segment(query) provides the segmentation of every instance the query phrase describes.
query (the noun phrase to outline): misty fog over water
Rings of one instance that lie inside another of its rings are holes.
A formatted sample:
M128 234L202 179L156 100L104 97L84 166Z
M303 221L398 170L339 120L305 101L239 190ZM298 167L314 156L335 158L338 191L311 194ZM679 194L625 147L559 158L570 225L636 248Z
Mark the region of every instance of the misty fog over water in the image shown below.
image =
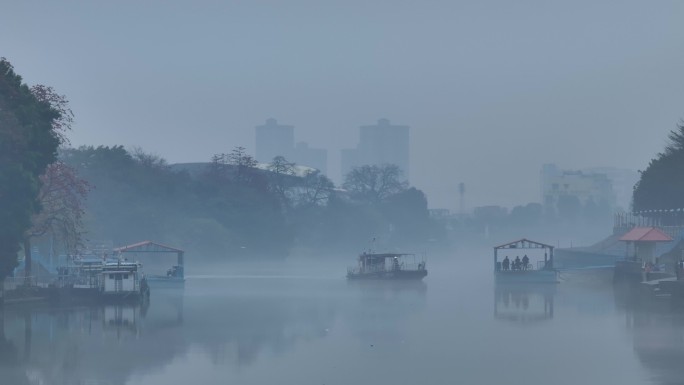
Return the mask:
M684 0L598 2L418 1L142 1L120 0L113 2L8 1L0 6L0 385L207 385L621 384L684 385Z
M551 286L496 286L491 273L491 248L475 248L452 255L433 255L428 261L429 274L423 282L349 282L344 279L346 261L247 266L220 266L195 272L187 278L185 291L156 290L148 306L45 307L5 308L0 376L6 384L259 384L495 384L579 384L675 384L684 372L679 358L684 357L683 314L671 309L668 303L655 303L648 309L632 306L605 278L601 272L565 274L563 284Z

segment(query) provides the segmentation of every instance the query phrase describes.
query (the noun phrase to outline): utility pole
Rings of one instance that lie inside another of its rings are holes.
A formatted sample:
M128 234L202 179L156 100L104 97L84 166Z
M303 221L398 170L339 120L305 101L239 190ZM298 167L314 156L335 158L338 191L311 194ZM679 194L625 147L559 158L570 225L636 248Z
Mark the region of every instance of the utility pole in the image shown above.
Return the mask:
M462 218L465 214L465 185L462 181L458 186L459 190L459 213Z

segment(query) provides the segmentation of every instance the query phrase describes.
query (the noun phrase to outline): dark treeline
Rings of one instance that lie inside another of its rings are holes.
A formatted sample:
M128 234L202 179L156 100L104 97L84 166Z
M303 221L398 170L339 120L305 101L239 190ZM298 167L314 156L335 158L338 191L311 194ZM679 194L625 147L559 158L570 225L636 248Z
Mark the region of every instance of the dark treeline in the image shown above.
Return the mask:
M170 165L162 158L137 150L129 152L121 146L100 146L63 150L60 157L66 163L72 166L92 188L88 198L85 218L86 236L91 242L110 241L118 245L149 239L183 248L194 254L208 258L236 258L254 256L283 257L295 251L299 253L354 252L370 247L379 249L424 248L444 240L444 227L429 217L426 198L423 192L402 182L402 172L394 165L364 166L351 171L341 188L336 187L329 179L315 170L299 167L278 156L267 168L258 168L255 160L239 147L229 153L213 155L211 162L188 165Z
M477 207L470 214L445 217L441 219L452 238L452 242L461 245L473 244L478 245L486 245L526 237L534 239L540 239L568 246L573 239L576 243L593 243L610 229L613 219L613 211L606 202L596 203L590 199L583 203L577 197L569 195L560 199L553 205L544 205L534 202L523 205L515 206L511 209L496 205Z
M2 281L17 266L17 254L26 240L34 222L34 218L43 208L38 198L41 187L41 176L56 159L58 146L66 142L65 131L70 128L72 117L65 98L49 87L38 85L29 87L15 71L12 65L5 58L0 58L0 295L3 287Z
M664 151L651 160L646 169L640 172L640 179L635 187L633 197L633 211L662 210L680 209L684 208L684 120L674 130L670 132L669 141Z

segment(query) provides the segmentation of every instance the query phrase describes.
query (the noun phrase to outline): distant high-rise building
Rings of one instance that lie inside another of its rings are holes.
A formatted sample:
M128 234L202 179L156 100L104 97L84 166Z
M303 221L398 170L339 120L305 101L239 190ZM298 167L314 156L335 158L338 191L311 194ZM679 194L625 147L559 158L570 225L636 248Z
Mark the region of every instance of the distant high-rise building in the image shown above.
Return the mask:
M345 149L341 151L341 169L343 177L355 167L366 165L394 164L400 168L406 180L409 181L409 126L393 125L386 119L380 119L376 125L360 126L360 132L359 143L355 149Z
M282 125L278 124L277 119L267 119L266 124L255 127L256 139L256 160L263 163L270 163L275 156L282 156L289 160L291 158L294 147L294 127L290 125Z
M310 148L306 142L299 142L295 147L294 136L294 127L290 125L281 125L274 119L268 119L265 124L255 127L256 141L256 160L262 163L269 163L277 156L283 156L289 161L304 166L315 168L325 174L327 173L327 150L314 148Z

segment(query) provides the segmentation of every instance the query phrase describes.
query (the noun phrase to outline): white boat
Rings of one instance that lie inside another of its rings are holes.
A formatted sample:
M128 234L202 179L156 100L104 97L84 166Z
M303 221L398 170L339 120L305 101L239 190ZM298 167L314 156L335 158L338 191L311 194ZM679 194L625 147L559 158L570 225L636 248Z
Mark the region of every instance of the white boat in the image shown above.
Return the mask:
M140 263L121 259L104 259L106 258L88 257L74 259L70 265L58 268L58 277L54 285L59 291L60 299L68 300L89 298L94 300L99 299L105 299L112 300L116 299L137 300L143 299L149 296L149 287Z

